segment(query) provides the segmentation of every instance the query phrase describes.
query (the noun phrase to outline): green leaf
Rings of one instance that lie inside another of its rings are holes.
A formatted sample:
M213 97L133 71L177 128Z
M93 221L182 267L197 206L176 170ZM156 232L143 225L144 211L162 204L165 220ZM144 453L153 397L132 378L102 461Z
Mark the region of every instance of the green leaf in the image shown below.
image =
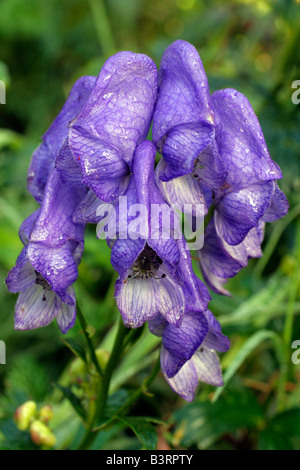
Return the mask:
M266 330L262 330L252 335L242 346L238 351L236 355L224 374L224 385L216 390L213 397L212 401L215 402L219 397L226 386L242 364L251 353L262 343L267 340L273 340L275 344L277 354L280 359L282 354L281 349L282 340L277 334L272 331Z
M66 387L64 387L58 384L56 384L57 388L59 388L62 392L65 398L68 399L71 404L76 412L81 418L85 419L86 417L86 412L79 397L73 393L71 389Z
M98 421L93 431L97 430L102 429L113 422L116 419L118 419L118 415L129 400L134 392L127 390L123 388L114 393L108 397L105 413L104 420Z
M144 448L147 450L155 450L158 442L158 437L155 429L152 424L147 421L141 417L118 417L118 419L132 429Z
M288 437L286 435L277 433L271 430L267 429L263 431L262 431L260 435L259 442L259 450L294 450L294 448Z
M242 435L245 430L254 430L261 427L264 422L264 411L257 401L256 396L248 389L241 386L237 387L237 384L230 384L229 388L225 394L217 402L212 404L210 401L200 402L195 401L175 411L171 419L175 425L172 435L174 440L173 445L188 448L195 445L200 449L204 450L209 448L219 439L224 435L232 433Z
M79 343L72 339L70 339L60 338L63 343L72 351L74 355L80 358L87 364L86 353L83 346Z
M295 409L290 409L275 416L272 420L270 424L275 431L291 437L295 437L300 438L300 408L293 408Z

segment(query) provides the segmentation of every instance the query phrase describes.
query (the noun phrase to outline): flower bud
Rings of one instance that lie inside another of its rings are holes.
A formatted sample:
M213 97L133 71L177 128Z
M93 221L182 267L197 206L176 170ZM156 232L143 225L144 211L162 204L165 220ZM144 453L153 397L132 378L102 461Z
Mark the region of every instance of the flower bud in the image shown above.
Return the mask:
M51 406L49 405L44 405L39 412L39 418L42 422L47 423L53 418L54 414Z
M107 363L110 355L107 351L101 348L99 348L95 351L97 359L101 368L104 369L105 369Z
M30 432L31 438L34 443L39 446L53 447L56 441L56 439L54 435L51 431L48 426L47 426L39 420L34 420L30 426Z
M31 420L35 417L36 413L36 409L37 407L35 402L33 401L28 401L23 404L24 405L19 406L15 412L14 416L14 420L18 429L23 431L27 429L29 427Z

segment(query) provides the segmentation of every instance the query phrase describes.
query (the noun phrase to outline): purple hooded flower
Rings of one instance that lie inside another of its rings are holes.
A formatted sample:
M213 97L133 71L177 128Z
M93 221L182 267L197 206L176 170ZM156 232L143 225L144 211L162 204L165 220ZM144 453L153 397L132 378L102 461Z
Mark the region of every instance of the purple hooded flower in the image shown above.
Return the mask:
M55 317L62 332L65 333L74 325L76 313L76 301L73 286L78 274L77 269L83 251L83 245L84 225L74 224L72 220L74 209L84 196L87 190L83 186L75 188L63 183L57 170L53 169L49 177L45 190L45 197L41 208L24 221L20 229L20 238L25 246L18 258L15 266L9 273L6 280L8 290L15 293L20 292L15 311L15 328L22 330L32 329L48 325Z
M195 48L187 42L177 40L164 52L158 78L159 90L153 121L153 138L158 150L162 153L163 161L158 169L158 177L161 181L160 188L166 200L173 203L190 200L191 203L207 201L206 188L212 190L212 202L215 207L215 224L218 229L218 234L228 245L238 245L243 241L251 229L258 226L259 221L268 210L272 210L274 220L286 214L288 207L287 200L276 184L276 180L282 177L280 169L272 160L269 154L259 122L248 100L238 91L231 89L220 90L210 96L206 77L201 60ZM196 134L195 128L202 130Z
M135 220L129 220L127 237L121 237L124 233L124 219L118 219L118 237L112 248L111 263L120 276L116 283L116 290L115 295L117 304L126 325L133 328L141 326L144 322L151 319L160 313L169 323L179 325L185 310L186 297L192 298L199 310L205 310L210 299L207 289L193 273L189 254L182 239L173 239L172 231L165 233L162 224L162 217L154 218L152 209L159 206L167 212L168 208L161 196L155 182L154 170L155 148L152 143L146 141L138 146L134 156L133 171L128 188L124 195L128 196L128 205L138 204L137 209L143 211L145 215L143 220L131 230L130 225Z
M223 385L222 374L219 360L215 351L226 352L230 347L230 342L228 338L222 334L219 322L215 318L211 312L208 310L204 312L190 311L186 312L179 328L169 324L160 316L149 322L149 328L152 333L162 337L161 362L162 371L165 378L174 391L188 401L193 401L197 387L199 381L205 382L217 386Z
M76 115L85 103L96 81L96 77L88 76L84 76L77 80L72 88L68 97L62 109L48 130L43 136L41 145L37 148L32 157L28 173L27 187L29 191L35 198L40 205L43 200L45 187L50 173L54 166L55 160L68 134L68 124Z
M145 140L151 123L157 88L157 70L153 61L145 55L128 52L119 52L107 60L98 77L94 88L87 102L76 117L71 123L68 141L73 157L80 167L83 181L101 200L109 202L125 191L133 163L133 157L136 146Z
M263 221L259 221L258 226L251 229L245 238L240 244L233 246L226 243L223 238L218 236L213 219L211 219L205 231L205 242L203 247L198 253L199 265L206 283L215 293L226 295L231 295L223 286L229 278L234 277L243 267L247 266L249 257L258 257L262 256L261 245L263 238L265 225Z

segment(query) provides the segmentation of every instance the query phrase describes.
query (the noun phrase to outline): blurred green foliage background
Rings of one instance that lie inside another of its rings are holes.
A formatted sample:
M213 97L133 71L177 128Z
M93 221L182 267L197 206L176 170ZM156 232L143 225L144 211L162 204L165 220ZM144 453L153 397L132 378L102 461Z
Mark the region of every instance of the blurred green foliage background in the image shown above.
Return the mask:
M261 260L253 260L228 286L233 298L214 296L210 307L220 321L224 332L232 339L232 349L222 356L226 387L216 393L211 386L200 385L198 398L191 405L175 395L159 375L152 387L155 396L142 396L130 411L134 416L146 415L162 420L164 424L155 424L160 449L279 449L300 448L300 366L292 364L292 341L300 339L300 106L292 103L292 82L300 79L300 0L59 0L0 0L0 79L6 83L6 105L0 105L0 340L6 341L7 365L0 365L0 448L36 448L26 432L18 431L11 417L17 406L29 399L53 405L55 415L52 426L57 439L56 448L74 448L82 433L82 426L69 401L56 386L57 382L72 389L79 397L82 391L77 384L84 379L82 370L76 371L72 354L61 340L62 336L55 324L36 331L18 332L13 329L13 314L16 297L6 291L4 279L22 248L18 236L19 224L38 206L26 190L26 174L32 152L62 106L74 81L83 74L97 75L105 60L118 50L131 50L148 54L158 65L165 47L178 38L188 40L198 49L208 76L211 91L227 87L236 88L248 97L258 116L272 157L282 168L284 177L280 184L290 200L290 214L282 220L268 225L263 247L265 254ZM96 330L93 340L109 352L118 315L113 298L115 275L109 262L110 254L105 242L97 241L93 225L87 229L85 251L76 288L81 305L89 322ZM126 393L138 385L149 372L156 356L157 340L144 330L140 341L117 369L111 392L122 388L114 398L121 403ZM93 448L114 449L140 449L142 444L124 423L118 423L99 435ZM81 339L80 328L77 324L67 337Z

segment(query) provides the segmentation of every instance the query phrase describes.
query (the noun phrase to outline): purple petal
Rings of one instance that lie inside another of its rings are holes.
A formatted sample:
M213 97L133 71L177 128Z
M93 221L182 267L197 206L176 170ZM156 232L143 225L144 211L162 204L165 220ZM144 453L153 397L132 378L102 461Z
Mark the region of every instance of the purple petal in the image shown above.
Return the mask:
M203 345L200 349L196 352L191 360L195 367L197 375L199 381L207 383L214 386L221 386L224 384L222 376L222 372L219 359L215 352L208 348Z
M269 154L259 122L248 100L244 95L233 89L225 89L214 92L211 98L213 107L218 114L221 122L216 139L221 157L225 163L225 168L228 172L227 183L234 188L243 188L263 181L279 179L283 176L277 164L273 162Z
M15 318L15 329L20 330L27 330L41 327L49 325L55 317L56 313L56 297L55 293L51 291L47 291L45 295L42 286L35 284L26 290L21 292L16 303Z
M194 400L196 390L198 386L198 378L195 366L192 359L185 363L184 365L174 377L168 378L166 371L172 368L172 356L162 347L160 356L161 366L162 372L167 382L176 393L186 400L190 402Z
M161 181L166 182L179 177L192 173L195 166L195 162L198 156L212 143L215 134L213 126L198 123L196 124L188 124L177 126L167 134L167 137L162 149L162 154L166 165L160 176Z
M78 187L82 185L82 176L80 167L78 163L74 160L73 156L69 147L68 139L66 139L62 147L59 152L55 162L55 167L58 171L60 175L62 181L72 186Z
M243 258L237 260L230 256L223 247L221 241L217 235L213 219L211 219L205 231L205 242L203 248L198 251L199 265L206 283L213 291L225 295L229 295L229 292L222 288L222 284L226 282L228 278L235 276L240 270L243 267L247 264L247 259Z
M161 337L163 334L164 329L166 322L166 321L162 315L158 314L153 319L148 322L148 325L150 332L156 336Z
M62 301L71 305L73 304L73 300L69 295L67 291L68 287L74 283L78 276L78 272L76 258L74 255L74 247L70 242L65 244L64 246L50 247L43 243L35 243L31 242L29 246L28 251L28 255L33 268L42 275L44 279L48 282L54 292L59 295Z
M72 286L70 286L67 291L68 296L73 300L73 304L69 305L62 302L60 298L56 295L56 319L59 327L62 333L65 334L69 331L68 330L74 326L76 318L76 301L75 294L74 290Z
M103 148L114 149L117 154L131 167L135 147L146 138L150 126L157 90L157 71L154 62L146 55L129 52L119 52L106 61L98 77L92 93L86 105L72 123L72 127L77 129L77 133L71 133L70 142L71 149L77 148L76 158L83 158L86 150L82 143L88 134L95 139L99 139Z
M169 46L164 52L160 66L159 73L159 91L153 121L153 139L157 147L159 152L161 152L165 143L165 138L175 127L187 124L206 124L210 125L214 123L214 113L210 105L210 99L207 78L201 60L197 51L190 43L179 40Z
M287 199L285 195L279 188L277 184L276 183L275 191L271 201L271 203L269 207L263 216L262 220L266 222L272 222L279 219L287 214L289 209L289 204Z
M64 183L61 179L58 171L54 169L49 178L46 189L45 196L39 215L36 221L35 226L29 241L43 243L50 246L62 246L66 241L71 240L82 246L83 242L84 226L80 224L73 224L72 217L75 209L86 194L86 189L82 187L76 188Z
M218 234L230 245L237 245L243 241L250 229L257 226L259 220L269 206L273 193L273 181L269 181L259 185L253 185L235 192L228 193L220 201L215 212L215 223Z
M164 278L157 279L153 278L144 278L128 279L125 284L119 280L116 284L116 291L115 295L117 304L123 319L124 323L127 327L134 328L141 326L144 322L153 319L157 314L161 314L169 323L178 325L184 312L184 296L181 287L173 281L170 277L167 276ZM158 276L161 274L158 272Z
M97 215L97 211L100 205L106 204L98 198L92 190L89 190L85 197L82 200L74 211L72 219L75 224L84 224L88 223L95 224L101 220L101 216Z
M209 331L206 336L203 342L202 346L216 351L225 352L229 350L231 345L229 338L222 334L220 324L208 309L205 313L207 319L209 323Z
M181 239L178 243L180 251L180 261L178 267L179 276L182 281L187 306L187 310L195 312L202 312L206 310L211 297L204 283L194 274L193 270L191 257L190 252L186 250L184 242Z
M40 203L42 203L46 183L49 175L54 166L55 159L68 133L67 127L69 123L76 115L85 103L96 81L96 77L85 76L76 81L61 111L48 130L43 137L43 142L33 154L28 173L28 190L36 199Z
M37 210L24 220L21 225L19 231L19 236L23 244L26 245L29 243L29 239L31 234L33 230L38 216L41 209L37 209Z
M125 278L128 270L130 269L134 262L143 250L147 241L140 239L133 240L129 239L123 239L118 238L113 246L111 254L111 263L113 267L120 275L122 282Z
M34 284L36 279L36 275L34 270L29 260L27 252L28 250L28 245L22 249L22 251L17 259L16 264L9 272L5 281L8 289L10 292L15 293L25 290L29 288Z
M202 188L198 180L191 175L188 175L176 178L168 182L161 182L160 177L164 170L165 164L162 158L156 168L156 181L161 193L168 204L185 213L191 213L192 215L196 215L196 208L202 207L202 213L204 217L208 211L205 196Z
M246 266L248 262L248 257L261 257L262 255L261 244L263 240L264 234L264 222L260 219L258 223L258 227L255 227L250 230L244 240L238 245L231 245L227 244L223 238L218 234L219 243L220 242L225 253L229 255L233 259L241 263L241 265Z
M69 137L70 147L74 158L79 163L82 175L82 181L90 188L91 188L100 199L108 202L114 199L126 189L125 183L125 179L129 172L129 168L118 152L104 141L90 134L82 129L72 126Z
M220 156L219 151L217 145L214 140L205 150L201 152L197 159L197 163L193 171L193 177L198 179L206 186L211 189L216 189L220 187L224 182L227 175L227 171L225 169L224 162Z
M189 360L202 343L209 330L208 322L204 314L200 313L193 313L185 312L185 313L179 328L166 323L164 330L162 339L164 348L172 355L172 364L170 364L166 373L168 377L174 377L185 362Z

